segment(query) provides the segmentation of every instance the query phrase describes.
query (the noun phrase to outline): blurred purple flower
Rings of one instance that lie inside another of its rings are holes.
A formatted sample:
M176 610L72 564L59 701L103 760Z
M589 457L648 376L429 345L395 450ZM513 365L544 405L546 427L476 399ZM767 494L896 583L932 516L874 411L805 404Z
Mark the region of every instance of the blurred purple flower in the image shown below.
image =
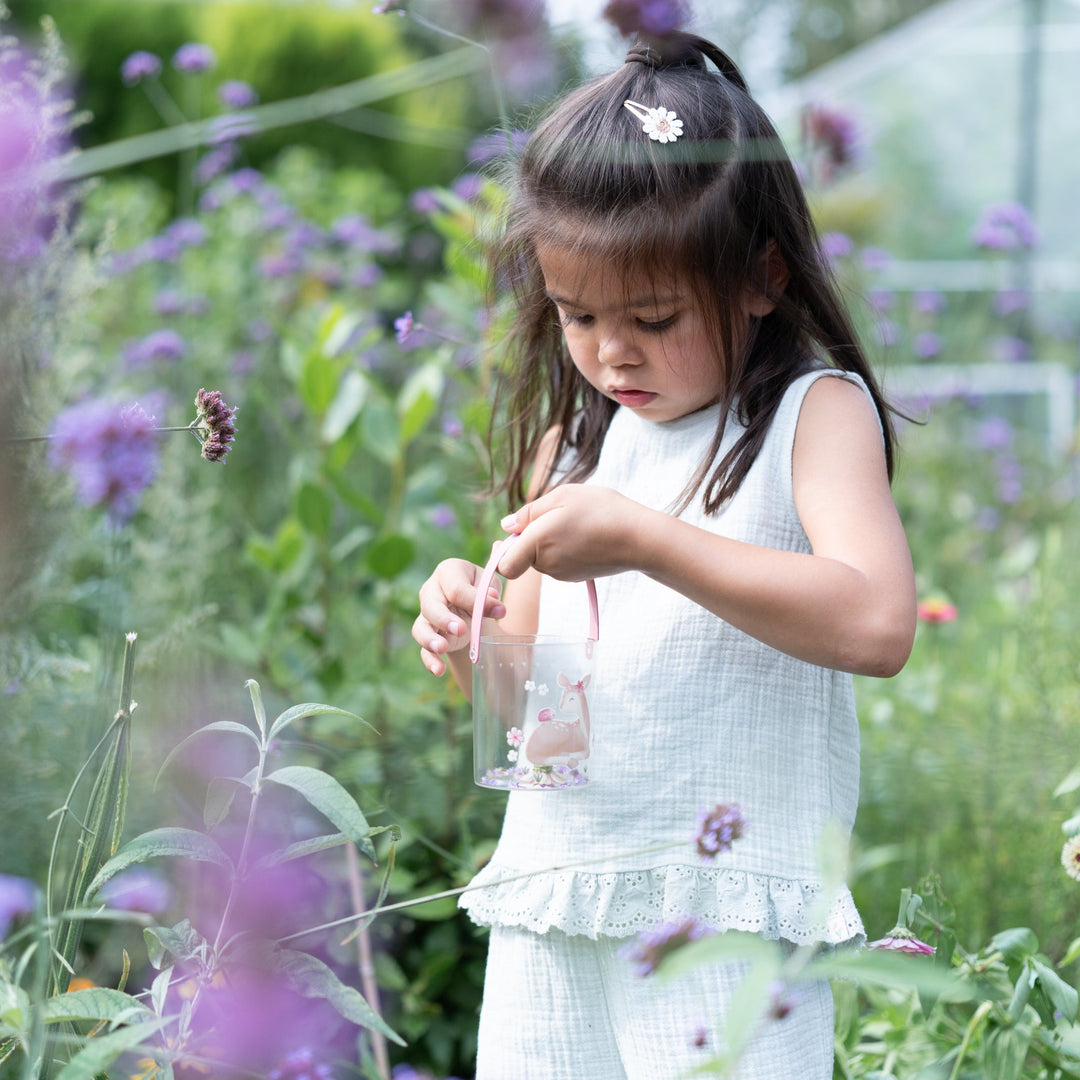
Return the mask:
M213 49L203 43L185 43L177 49L172 58L172 65L176 71L187 74L196 74L212 70L216 65L217 59Z
M145 78L155 78L161 73L162 67L161 59L156 55L147 51L140 50L133 53L125 59L121 67L121 77L124 84L130 87L135 85Z
M272 280L286 277L298 272L302 269L302 261L295 254L279 252L263 256L259 261L258 271L261 277Z
M7 695L17 694L21 687L21 680L17 675L3 685L2 693ZM0 937L4 936L1 933Z
M1027 290L1015 288L1000 290L994 294L993 309L998 316L1005 317L1020 311L1029 309L1030 303L1030 295Z
M168 881L160 874L143 867L133 867L119 873L105 883L101 890L101 898L108 907L115 910L144 912L153 915L161 914L169 905L172 898L172 889Z
M267 208L263 214L262 221L262 226L267 232L285 228L293 224L296 218L296 210L287 203L277 203Z
M315 278L330 288L338 288L343 284L344 276L341 267L336 263L332 262L328 263L324 262L317 266L314 273Z
M869 291L868 298L871 305L877 312L884 312L890 310L895 306L896 298L896 294L892 290L884 289L874 289Z
M466 202L471 202L480 194L483 184L483 177L476 173L468 172L458 177L451 186L453 193Z
M444 503L438 503L430 510L430 520L432 525L437 529L444 530L451 528L457 523L457 516L452 507Z
M928 314L938 313L945 309L946 303L944 294L938 289L919 289L913 295L913 305L916 311Z
M992 356L996 361L1006 363L1026 363L1031 359L1032 351L1030 343L1021 338L1008 335L1001 335L992 339L991 344Z
M300 220L288 230L284 238L286 246L291 252L298 253L314 250L320 250L326 246L327 236L325 232L312 222L305 220Z
M333 240L366 252L381 254L389 254L395 252L398 247L397 241L385 232L372 226L367 218L361 214L354 213L342 216L335 220L330 229L330 234Z
M409 202L413 210L425 215L437 212L443 208L435 188L426 187L417 189L410 195Z
M180 257L182 250L182 245L177 238L166 233L149 239L140 245L142 261L171 263L175 263Z
M162 316L171 316L181 314L186 309L186 299L180 291L173 289L163 289L156 294L153 300L153 309L156 314Z
M200 158L195 167L194 173L196 181L199 185L205 185L226 171L234 162L238 154L238 150L235 144L230 143L218 146L209 151Z
M28 879L0 873L0 942L6 936L14 919L20 916L32 913L36 905L37 889L33 882Z
M913 348L916 356L922 359L929 359L939 355L942 350L943 342L940 335L931 331L925 331L915 335L913 342Z
M638 34L663 36L679 28L688 17L687 6L680 0L609 0L600 15L614 26L626 38Z
M256 342L263 342L269 340L274 336L274 330L272 325L266 318L257 318L248 323L247 328L247 334L251 341Z
M519 155L524 149L533 132L516 129L509 132L490 132L476 138L469 146L466 156L471 165L477 166L510 153L513 157Z
M863 249L861 253L861 263L864 268L871 271L883 270L892 262L892 254L881 247L870 246Z
M233 353L233 359L231 367L231 372L236 375L241 376L248 374L256 367L256 359L253 353L249 350L239 350Z
M885 319L877 321L874 329L877 342L882 346L889 347L897 345L901 338L901 333L899 325L893 320Z
M1000 525L1002 520L1000 511L996 507L988 506L983 506L978 512L975 519L976 526L981 530L987 532L991 532L997 529Z
M972 241L976 246L987 250L1002 251L1034 248L1040 243L1040 235L1026 208L1017 201L1005 200L989 204L983 208L971 234Z
M693 941L709 936L713 932L699 923L694 917L663 924L653 929L638 934L634 941L620 948L619 954L630 961L637 976L643 977L653 974L666 957Z
M829 183L840 173L854 164L858 157L860 136L858 125L852 115L840 109L819 105L813 105L805 107L801 116L802 134L812 156L812 167L816 169L819 179Z
M229 178L229 182L234 191L238 193L251 193L261 187L264 182L263 174L255 168L247 167L234 171Z
M74 481L78 500L85 506L105 506L115 520L126 521L135 513L142 493L155 477L158 466L158 442L153 419L137 406L123 409L115 401L89 400L62 411L52 424L48 458L53 468L68 472Z
M1011 453L1002 453L995 460L998 476L997 494L1000 501L1007 504L1015 503L1020 499L1023 493L1023 470L1018 460Z
M837 231L830 231L822 234L820 238L820 249L826 260L830 261L850 255L853 250L853 242L847 234Z
M414 329L414 319L411 311L406 311L403 315L394 320L395 337L400 345L405 345Z
M1011 446L1013 438L1013 427L1007 420L998 416L990 416L979 425L977 443L980 449L988 451L1004 450Z
M163 328L152 332L144 338L125 346L124 355L129 366L133 368L141 368L157 362L174 362L182 358L186 354L187 348L183 337L176 331L170 328Z
M348 278L349 284L355 288L365 289L376 285L384 275L383 270L376 263L363 263L351 271Z
M258 104L259 96L250 84L242 80L230 79L222 82L217 89L217 96L222 105L229 109L244 109Z
M771 1020L782 1021L788 1017L798 1004L800 996L797 990L781 980L776 980L768 987L769 1006L766 1014Z
M197 219L189 217L183 217L177 219L170 224L166 231L168 237L182 247L200 246L206 241L208 233L206 227Z
M712 859L721 853L730 851L733 842L743 836L746 826L739 804L731 803L705 807L699 813L694 838L698 854L703 858Z
M449 416L443 419L442 428L443 434L451 438L459 438L464 432L464 427L460 419L453 416Z

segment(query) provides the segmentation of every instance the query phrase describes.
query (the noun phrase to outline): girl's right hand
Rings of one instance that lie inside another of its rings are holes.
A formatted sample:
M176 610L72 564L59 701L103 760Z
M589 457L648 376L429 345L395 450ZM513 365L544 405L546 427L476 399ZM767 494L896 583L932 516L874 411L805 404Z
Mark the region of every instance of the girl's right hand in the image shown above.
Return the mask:
M434 572L419 590L420 612L413 625L412 636L420 647L422 662L433 675L442 676L448 668L444 657L468 646L472 613L482 568L463 559L448 559L438 564ZM484 617L499 619L506 615L506 606L501 602L499 591L493 584L488 590L484 611Z

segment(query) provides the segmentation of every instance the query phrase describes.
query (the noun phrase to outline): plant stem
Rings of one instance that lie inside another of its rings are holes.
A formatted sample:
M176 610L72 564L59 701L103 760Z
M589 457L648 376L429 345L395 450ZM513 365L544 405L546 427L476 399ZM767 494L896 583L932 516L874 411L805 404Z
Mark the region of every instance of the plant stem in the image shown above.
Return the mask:
M367 926L363 925L359 930L357 937L358 963L364 995L369 1005L377 1014L381 1015L378 986L375 977L370 937ZM353 844L347 844L346 853L351 899L357 918L365 915L364 876ZM390 1065L386 1038L380 1031L372 1029L368 1031L380 1080L390 1080Z

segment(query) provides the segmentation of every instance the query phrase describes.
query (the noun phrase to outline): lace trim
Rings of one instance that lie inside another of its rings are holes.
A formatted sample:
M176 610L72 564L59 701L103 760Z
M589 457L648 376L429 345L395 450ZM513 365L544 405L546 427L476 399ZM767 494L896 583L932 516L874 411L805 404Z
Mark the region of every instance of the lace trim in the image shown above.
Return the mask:
M800 944L820 942L835 946L864 944L866 939L862 922L848 889L836 897L824 922L812 917L822 889L817 883L721 868L668 865L647 870L596 874L560 870L507 881L516 871L488 866L478 874L459 903L476 924L519 926L541 934L552 927L571 935L627 937L674 919L696 914L703 924L717 930L735 929Z

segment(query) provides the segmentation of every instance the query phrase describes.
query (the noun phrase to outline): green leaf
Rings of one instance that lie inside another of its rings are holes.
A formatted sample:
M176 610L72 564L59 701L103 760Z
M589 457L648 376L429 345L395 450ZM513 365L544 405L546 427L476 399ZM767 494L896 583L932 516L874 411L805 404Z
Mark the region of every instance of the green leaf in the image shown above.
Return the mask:
M915 990L941 997L944 1001L955 1002L970 999L974 991L954 975L935 966L930 957L883 950L863 950L858 952L838 950L814 958L806 968L808 976L815 977L851 979L901 990Z
M229 869L233 868L231 860L215 841L207 835L193 830L176 827L165 827L155 829L136 837L123 846L117 854L102 866L88 888L88 895L94 893L110 878L131 864L162 856L177 856L216 864Z
M276 949L269 955L270 966L282 975L293 990L305 997L325 1000L345 1018L355 1024L381 1033L396 1044L405 1046L404 1040L392 1030L372 1008L358 991L342 982L327 965L307 953L285 949Z
M343 436L359 415L369 395L369 380L364 374L351 368L342 377L335 396L329 407L323 420L320 435L323 443L335 443Z
M272 852L260 858L254 865L253 869L259 871L289 861L326 850L341 846L349 842L349 838L342 833L335 833L316 837L290 844L286 848Z
M1074 962L1080 955L1080 937L1076 937L1070 944L1064 956L1060 962L1060 966L1064 967Z
M318 703L305 703L291 707L280 714L272 724L268 737L268 741L272 740L279 735L281 731L296 721L308 716L321 715L339 715L360 723L374 731L370 724L354 714L336 707Z
M139 1001L130 995L114 989L98 987L57 994L44 1002L44 1018L47 1023L81 1020L121 1021L136 1017L146 1018L150 1011Z
M986 1063L988 1067L988 1074L995 1080L1016 1080L1020 1077L1031 1039L1031 1030L1026 1025L1018 1025L995 1029L989 1032L986 1038Z
M216 732L230 733L243 735L252 740L257 748L261 745L258 736L250 727L233 721L215 721L193 732L186 737L169 752L159 769L154 782L155 789L166 770L178 754L190 743L201 736ZM261 699L256 707L258 716L261 709ZM259 687L254 683L253 699ZM248 684L250 690L251 681Z
M250 679L245 682L245 687L249 691L259 731L265 740L266 730L266 719L265 710L261 693L261 689L257 681L253 679Z
M304 482L297 491L296 500L296 508L297 518L303 528L310 534L322 539L328 536L332 526L334 505L333 501L323 488L311 482Z
M107 1034L95 1036L73 1057L68 1061L56 1076L56 1080L92 1080L107 1069L120 1055L138 1046L164 1027L170 1021L164 1017L124 1027Z
M227 816L240 789L251 791L258 768L256 765L245 777L214 777L209 781L203 809L203 822L208 831L213 831Z
M392 465L397 461L400 450L399 445L400 435L397 416L389 403L381 398L372 398L362 410L360 424L360 430L365 448L375 457L387 465Z
M291 789L299 793L317 810L364 851L373 862L376 858L374 848L370 838L372 832L359 806L353 798L335 778L321 770L306 766L285 766L268 775L265 780Z
M753 934L736 931L729 931L703 937L677 949L664 958L658 968L658 975L666 980L703 965L734 959L757 961L779 955L779 945Z
M333 400L337 388L338 370L334 361L319 351L312 350L305 357L298 385L298 391L303 402L310 412L321 418Z
M1060 1011L1065 1019L1071 1023L1075 1021L1080 1001L1077 990L1060 977L1051 967L1036 958L1032 958L1031 962L1037 974L1040 986L1055 1008Z
M338 308L331 312L320 328L320 337L319 344L324 355L331 358L337 357L364 320L364 316L358 312L348 312Z
M1031 929L1024 927L1006 929L996 934L991 939L991 947L1010 959L1017 960L1023 960L1038 951L1038 939Z
M429 361L418 369L406 380L398 396L397 409L401 424L401 441L408 444L420 433L437 409L444 388L445 376L440 365Z
M194 928L187 918L170 928L162 927L151 927L144 930L144 939L151 964L156 968L160 968L167 955L181 961L189 960L203 953L208 946L206 940Z
M1080 765L1068 773L1055 789L1053 793L1055 797L1070 793L1080 788Z
M367 563L371 570L378 576L386 580L392 579L409 567L414 559L416 551L415 544L407 537L400 534L392 534L379 538L368 552Z

